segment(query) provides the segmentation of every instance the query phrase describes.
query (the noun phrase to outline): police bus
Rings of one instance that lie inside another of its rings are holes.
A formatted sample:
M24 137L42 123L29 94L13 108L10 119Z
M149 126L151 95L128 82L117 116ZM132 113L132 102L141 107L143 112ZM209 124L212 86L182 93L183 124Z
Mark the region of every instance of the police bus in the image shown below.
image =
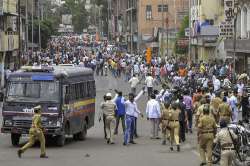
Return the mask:
M95 101L96 91L94 78L92 70L87 68L68 66L38 67L25 66L20 70L9 75L7 85L6 93L4 98L2 114L3 116L3 124L1 130L2 133L10 133L13 147L19 144L20 137L29 133L29 128L31 127L32 117L34 112L33 108L38 105L42 105L42 124L45 129L45 135L47 139L55 139L55 143L59 146L63 146L65 143L65 136L72 135L75 140L84 140L88 129L94 125L95 109Z

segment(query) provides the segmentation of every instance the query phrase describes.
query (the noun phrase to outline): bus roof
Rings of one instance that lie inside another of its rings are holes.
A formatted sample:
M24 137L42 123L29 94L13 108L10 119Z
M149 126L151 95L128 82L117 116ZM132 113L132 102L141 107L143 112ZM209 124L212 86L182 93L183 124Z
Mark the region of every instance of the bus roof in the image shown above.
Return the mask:
M10 73L9 78L14 77L37 75L49 75L53 76L57 78L64 78L80 76L87 75L93 75L93 70L89 68L72 66L57 66L49 67L48 69L44 69L46 70L36 68L32 69L32 67L28 69L28 67L27 66L22 69L22 68L19 70L13 73Z

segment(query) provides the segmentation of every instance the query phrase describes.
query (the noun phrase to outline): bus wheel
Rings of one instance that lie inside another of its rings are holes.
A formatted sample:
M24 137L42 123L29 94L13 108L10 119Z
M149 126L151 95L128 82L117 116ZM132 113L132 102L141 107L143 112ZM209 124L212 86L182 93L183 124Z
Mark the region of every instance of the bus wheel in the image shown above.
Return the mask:
M21 136L20 134L11 133L11 141L13 146L18 146L19 145L19 141Z
M56 137L56 145L60 147L64 146L65 144L65 134L63 134Z
M85 124L82 131L77 134L78 136L78 140L82 141L86 139L87 132L87 128L86 124Z

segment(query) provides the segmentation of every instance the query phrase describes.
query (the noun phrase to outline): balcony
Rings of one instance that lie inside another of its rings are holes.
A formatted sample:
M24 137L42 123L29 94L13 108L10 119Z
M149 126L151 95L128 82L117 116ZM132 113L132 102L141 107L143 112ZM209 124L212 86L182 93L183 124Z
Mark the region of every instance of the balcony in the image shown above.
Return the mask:
M237 39L236 42L236 52L249 53L250 53L250 39ZM234 45L234 40L232 39L228 39L226 40L225 41L224 46L225 50L229 51L233 51Z
M17 0L0 0L0 14L3 15L3 13L10 14L8 15L13 15L17 16L18 15L17 10Z
M205 26L201 27L200 32L195 32L195 30L192 30L191 33L191 43L194 45L202 46L207 47L216 47L217 45L217 41L219 34L219 27L215 26L207 25L209 26Z
M18 49L19 47L19 37L16 33L10 32L0 32L0 52L12 51Z

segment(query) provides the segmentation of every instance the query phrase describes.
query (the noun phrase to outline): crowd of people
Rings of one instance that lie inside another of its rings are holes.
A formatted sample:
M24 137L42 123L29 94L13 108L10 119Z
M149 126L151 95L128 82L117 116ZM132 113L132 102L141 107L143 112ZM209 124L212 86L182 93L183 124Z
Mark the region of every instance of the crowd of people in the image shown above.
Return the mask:
M108 133L106 138L108 143L114 143L114 135L118 133L117 127L122 120L124 136L124 145L128 145L128 143L134 144L134 137L138 136L137 131L137 120L139 116L146 116L150 123L151 128L150 139L161 139L164 146L168 139L170 142L170 150L174 151L174 144L178 152L181 149L180 144L186 141L186 133L193 133L193 130L197 131L197 137L201 159L201 165L212 165L212 150L214 142L221 142L222 148L221 165L230 165L234 149L233 139L236 137L232 130L225 131L229 123L238 123L240 119L239 114L242 110L242 120L247 124L249 117L249 105L250 101L248 88L249 78L246 72L236 75L228 64L206 64L202 62L198 64L188 64L184 61L180 61L173 58L169 59L153 58L151 64L147 64L142 56L126 56L118 58L112 56L108 59L108 63L111 73L114 78L122 77L130 86L131 90L128 101L122 95L122 91L117 91L117 98L112 98L110 93L105 96L109 96L108 101L102 103L102 108L106 117L111 115L105 113L108 110L113 113L112 116L114 125L105 124ZM148 99L144 113L140 112L136 101L144 92L147 92ZM135 99L139 84L144 84L144 88ZM112 109L108 109L109 102L113 103ZM159 134L159 128L162 132L162 138ZM217 131L219 125L221 130Z
M151 130L150 139L161 139L164 146L169 139L170 143L170 150L174 151L174 145L176 145L177 152L181 150L180 143L186 142L186 133L192 134L194 130L197 131L197 137L201 159L201 165L212 166L212 151L213 143L221 140L222 150L221 165L230 165L233 150L234 150L233 140L236 136L229 130L224 130L229 123L238 123L239 119L239 112L242 111L242 120L248 124L250 106L250 102L248 86L249 84L249 75L245 72L236 74L233 70L230 63L206 63L202 61L198 63L189 63L184 59L173 57L162 58L157 56L153 57L150 63L146 62L144 53L133 55L119 51L119 49L107 50L107 44L104 43L91 50L82 47L79 40L75 38L62 37L51 39L48 45L48 49L38 54L30 55L26 63L53 65L62 64L70 64L92 68L95 72L95 76L107 76L110 74L112 78L122 79L130 85L131 90L127 98L124 96L122 91L116 89L115 94L108 93L104 96L104 100L101 104L101 111L99 115L99 120L103 119L104 123L104 132L108 144L115 144L115 136L119 133L118 129L121 121L124 137L123 145L135 144L134 138L138 137L137 127L137 123L139 116L145 116L150 122ZM140 111L137 102L140 97L147 92L148 99L145 111ZM221 131L217 132L217 126L222 127ZM142 89L139 88L139 84L143 85ZM162 137L158 134L161 129Z

